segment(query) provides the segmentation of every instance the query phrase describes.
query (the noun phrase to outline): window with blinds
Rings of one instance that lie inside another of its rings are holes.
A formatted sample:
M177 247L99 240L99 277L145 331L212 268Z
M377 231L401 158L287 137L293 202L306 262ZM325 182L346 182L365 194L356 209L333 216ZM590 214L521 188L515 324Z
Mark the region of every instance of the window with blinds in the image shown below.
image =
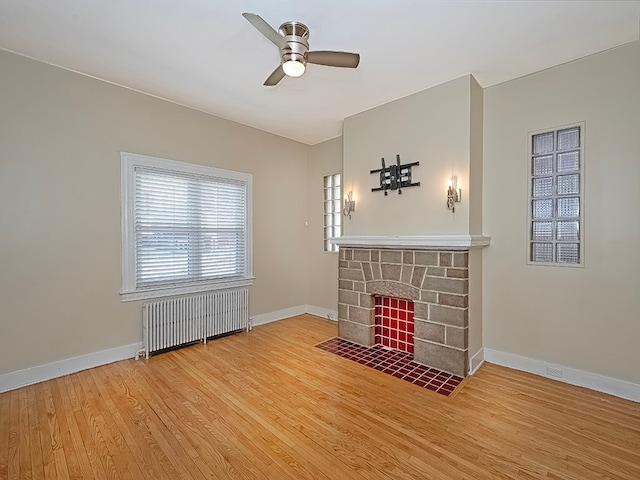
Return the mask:
M545 131L531 135L530 150L530 213L529 262L539 264L572 265L582 265L583 261L582 219L583 213L583 149L584 141L582 124L550 131Z
M323 176L324 220L323 224L324 238L324 251L329 252L338 252L338 246L330 242L331 237L341 237L341 204L342 200L341 187L341 176L339 172L334 174Z
M251 175L132 154L122 153L123 181L123 295L136 299L202 291L250 284L251 278L250 245L250 211Z

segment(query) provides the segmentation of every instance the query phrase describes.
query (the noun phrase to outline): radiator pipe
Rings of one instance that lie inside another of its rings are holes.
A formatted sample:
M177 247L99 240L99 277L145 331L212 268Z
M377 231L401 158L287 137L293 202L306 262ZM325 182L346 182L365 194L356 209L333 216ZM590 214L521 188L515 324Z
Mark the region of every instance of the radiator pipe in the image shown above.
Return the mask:
M145 348L140 348L135 352L135 356L134 357L136 361L138 361L141 354L146 354L146 358L148 359L148 355Z

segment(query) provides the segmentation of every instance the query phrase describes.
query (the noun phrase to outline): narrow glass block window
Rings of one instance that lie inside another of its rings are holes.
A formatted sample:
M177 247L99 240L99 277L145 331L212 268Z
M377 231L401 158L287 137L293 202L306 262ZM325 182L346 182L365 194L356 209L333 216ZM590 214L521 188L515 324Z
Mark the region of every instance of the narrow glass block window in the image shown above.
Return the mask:
M584 143L582 126L570 127L531 135L529 219L529 262L534 263L571 264L582 264L583 239L581 234L583 189L583 147Z
M332 237L337 237L341 236L341 220L342 210L341 205L342 201L341 184L341 173L334 174L323 176L323 192L324 214L323 230L324 232L324 251L329 252L338 252L338 246L333 244L328 240Z

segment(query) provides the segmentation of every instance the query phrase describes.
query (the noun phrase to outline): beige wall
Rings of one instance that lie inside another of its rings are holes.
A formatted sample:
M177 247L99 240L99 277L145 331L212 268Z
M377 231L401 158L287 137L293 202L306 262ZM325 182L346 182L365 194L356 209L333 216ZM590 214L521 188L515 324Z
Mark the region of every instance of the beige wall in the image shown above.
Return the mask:
M473 76L471 76L470 81L471 87L470 94L470 133L469 176L469 187L467 192L465 202L469 203L469 233L476 235L483 235L483 135L484 131L483 120L483 114L484 92Z
M470 134L469 187L464 201L469 203L469 234L483 235L483 154L483 120L484 92L473 76L470 76ZM481 249L472 249L469 253L469 351L470 371L474 371L479 361L480 355L475 359L473 358L483 349L483 326L482 307L483 291L482 287L483 267L483 255Z
M484 251L484 342L486 347L600 374L640 383L640 280L640 216L637 211L640 199L640 41L598 55L486 89L484 99L484 229L492 238L492 245ZM527 133L582 121L586 121L584 222L585 268L566 268L527 265Z
M309 147L307 185L307 200L308 210L307 215L308 253L307 257L308 289L308 304L337 312L338 282L337 267L338 263L337 252L324 252L323 239L323 179L325 175L342 172L342 150L343 146L342 137L338 137ZM349 222L343 215L343 222Z
M476 248L469 250L469 289L468 302L469 308L468 312L469 326L468 340L469 348L469 369L472 373L476 368L482 357L481 353L484 346L483 341L483 310L482 306L483 298L483 253L481 249Z
M141 302L121 303L119 293L121 287L120 228L120 151L127 151L246 172L254 175L254 271L256 278L251 294L251 315L307 304L305 266L307 261L306 201L282 203L290 199L306 199L308 146L24 58L0 50L0 238L0 374L141 341Z
M342 153L346 154L343 179L356 196L357 211L345 225L345 234L485 233L492 236L492 245L483 251L483 290L470 286L470 308L483 299L484 345L491 348L639 383L640 289L636 274L640 269L640 217L632 209L640 203L640 61L640 42L487 89L483 92L470 75L346 119L344 145L340 137L311 147L0 51L0 235L0 374L141 341L141 302L120 302L120 150L248 172L254 174L254 270L256 279L251 298L252 316L304 304L336 310L337 268L335 255L322 252L322 175L342 170ZM586 124L585 268L527 266L527 132L585 120ZM368 171L379 167L381 155L390 163L399 152L402 162L420 161L413 174L423 186L384 196L370 191L379 181ZM464 198L453 216L444 206L446 184L451 173L459 176ZM482 342L476 328L469 336L471 355ZM477 271L479 259L472 255L471 268ZM283 206L283 198L302 199Z
M412 234L469 234L469 180L471 128L471 96L473 76L467 75L435 87L386 104L348 118L344 122L344 183L346 191L353 190L357 205L357 211L344 230L349 235ZM379 186L379 174L370 174L370 170L380 168L383 156L387 165L396 162L396 154L400 154L401 163L420 161L419 166L413 168L413 181L419 181L421 186L404 189L401 196L394 190L385 197L383 192L371 192L371 188ZM446 208L446 191L451 175L456 175L463 192L463 201L456 205L455 215Z

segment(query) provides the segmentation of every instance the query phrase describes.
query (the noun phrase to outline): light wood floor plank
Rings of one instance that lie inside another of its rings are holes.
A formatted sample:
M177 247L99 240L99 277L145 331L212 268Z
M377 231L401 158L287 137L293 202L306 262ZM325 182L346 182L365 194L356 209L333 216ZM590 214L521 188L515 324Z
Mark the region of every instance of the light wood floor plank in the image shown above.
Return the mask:
M640 404L486 363L449 398L315 348L316 344L336 335L336 324L307 314L254 328L252 332L234 335L138 361L126 360L28 387L0 394L0 479L26 478L165 479L316 479L327 480L400 479L542 479L581 480L602 479L640 480Z
M7 401L10 405L9 416L9 420L7 462L7 479L18 479L20 475L20 433L19 428L20 418L19 389L9 392L1 394L8 397ZM24 455L30 454L26 449Z
M18 390L19 410L19 430L18 428L20 453L19 460L19 467L20 477L27 478L32 478L31 452L34 447L31 443L31 438L29 424L29 416L28 393L30 387L26 387Z
M118 384L120 397L120 402L124 402L126 407L124 413L134 434L135 441L143 445L145 455L149 457L155 473L155 478L179 478L180 473L171 462L171 458L166 453L170 448L161 432L164 430L152 409L149 408L144 394L138 394L138 385L129 379L120 377ZM112 368L117 372L121 366L116 364Z
M305 458L296 458L289 453L299 445L299 433L286 424L286 418L275 410L275 403L267 397L262 396L256 397L252 389L243 381L241 386L236 383L234 376L244 377L244 371L235 360L236 355L232 353L229 357L234 365L225 364L222 358L218 359L215 371L206 373L207 365L201 365L194 369L190 368L191 363L187 360L178 356L176 357L183 369L183 375L193 375L197 383L214 389L217 396L221 396L221 404L231 406L247 420L246 429L259 434L263 442L269 447L272 457L278 462L284 464L289 471L294 472L293 478L306 478L310 476L310 471L316 471L317 478L324 479L329 477L316 467L311 469L309 465L318 457L312 450ZM216 347L222 347L230 338L220 340ZM350 475L353 473L346 470L340 473ZM338 469L343 469L341 464Z
M9 466L8 468L9 456L9 446L10 424L10 401L11 395L8 393L0 396L0 478L8 478Z
M109 473L110 477L117 478L141 478L142 476L137 468L131 472L130 466L136 464L126 461L129 453L122 441L122 436L113 423L111 414L93 381L94 380L90 370L79 375L80 385L83 392L85 413L92 426L92 437L98 447L103 466Z
M152 452L148 449L145 443L138 440L137 431L138 427L129 414L130 407L122 393L124 381L118 376L113 368L99 368L89 370L94 379L99 398L104 402L104 406L110 414L113 422L113 427L116 431L113 437L118 439L122 454L127 462L127 470L132 472L132 478L137 478L151 480L165 477L161 470L160 470Z
M39 429L43 470L45 479L58 478L55 462L54 453L52 442L53 435L51 431L51 423L49 419L46 404L46 396L44 387L47 383L41 383L34 386L35 393L34 394L36 405L37 418L32 421L32 426L36 425Z
M63 458L66 464L66 470L69 474L69 478L73 479L82 478L80 471L79 459L74 448L67 422L67 414L59 388L62 378L44 382L46 387L50 388L52 396L53 407L58 421L60 435L59 440L59 447L62 451ZM57 461L57 469L62 470L61 462Z
M99 407L96 403L95 395L87 397L84 389L85 379L91 375L86 372L82 372L72 377L73 384L80 407L80 411L76 413L79 426L83 429L83 435L85 448L90 454L90 459L94 469L101 471L105 478L112 480L120 480L121 476L122 468L117 468L113 460L117 461L117 455L113 455L109 450L107 444L112 442L107 430L99 428L102 422Z
M51 463L45 461L45 473L47 479L65 479L69 478L69 473L60 434L60 429L57 418L57 413L55 407L51 390L51 382L43 382L38 385L38 398L42 403L42 413L46 418L46 422L49 426L46 430L49 436L48 441L43 438L43 445L47 445L51 450Z
M75 457L77 458L81 477L86 478L91 478L102 479L106 477L98 456L95 451L92 439L88 431L80 403L77 397L73 381L79 374L62 377L58 383L65 415L66 417L66 427L64 430L65 443L75 452Z
M194 425L203 425L213 442L205 442L207 449L207 454L216 456L216 449L225 456L233 457L242 464L241 471L250 470L252 478L287 478L284 470L276 468L271 459L265 456L257 446L237 425L244 420L235 409L231 409L226 402L210 402L211 396L200 392L202 388L194 389L186 388L183 384L185 375L180 372L175 373L175 368L170 368L162 379L156 379L161 384L152 387L161 387L166 381L180 389L184 396L179 403L166 404L166 408L157 407L157 413L163 416L163 423L181 440L181 444L189 447L197 455L189 454L194 459L204 461L203 457L197 454L196 448L201 448L203 435L192 430ZM219 391L212 391L211 395L218 399ZM206 467L201 470L206 473L210 468ZM183 430L185 425L189 426L189 430Z
M154 422L160 424L162 428L154 429L154 436L159 439L159 443L166 458L171 464L173 469L177 472L187 471L191 478L207 478L202 474L202 469L208 470L212 468L206 464L202 458L203 452L211 448L201 436L190 449L182 432L178 433L173 422L167 420L171 415L171 406L184 412L184 405L177 406L173 404L174 400L171 396L159 396L156 389L148 385L146 379L135 371L126 369L122 371L123 377L129 377L130 383L135 390L130 393L144 398L145 406ZM193 423L188 419L183 417L180 422L182 427L189 431L193 431ZM225 469L218 470L214 478L222 475ZM183 463L183 459L191 459Z
M42 447L41 434L42 428L46 428L46 424L41 423L38 412L35 390L35 386L32 385L25 388L27 392L27 407L29 418L29 422L31 454L32 479L45 480L44 464L45 460Z

